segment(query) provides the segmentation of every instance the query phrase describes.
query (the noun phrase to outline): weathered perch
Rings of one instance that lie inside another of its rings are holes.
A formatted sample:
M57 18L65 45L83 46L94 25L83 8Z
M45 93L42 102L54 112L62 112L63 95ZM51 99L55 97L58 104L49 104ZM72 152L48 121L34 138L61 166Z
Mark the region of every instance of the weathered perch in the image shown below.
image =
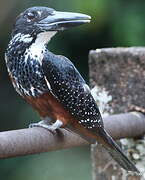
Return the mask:
M139 47L134 47L132 48L111 48L99 49L90 51L89 59L90 75L90 82L92 87L96 86L99 90L98 94L101 93L101 90L105 91L111 97L108 103L109 108L105 109L108 113L118 113L127 112L132 110L136 110L145 113L145 48ZM121 169L113 162L113 165L110 161L109 157L107 153L103 151L101 147L97 145L98 146L92 146L93 175L93 180L103 180L114 179L116 180L127 179L127 177ZM140 179L140 177L132 176L127 176L132 180L136 179Z
M56 132L53 133L49 131L42 128L30 128L28 129L21 129L17 130L0 132L0 158L4 158L20 156L45 152L63 149L68 148L85 145L88 145L88 142L87 142L83 139L77 135L70 132L64 129L61 129ZM104 118L104 123L105 127L112 137L116 139L118 139L126 137L134 137L139 136L143 134L145 134L145 117L140 113L131 112L131 113L120 114L116 115L109 116ZM113 130L116 129L115 131Z

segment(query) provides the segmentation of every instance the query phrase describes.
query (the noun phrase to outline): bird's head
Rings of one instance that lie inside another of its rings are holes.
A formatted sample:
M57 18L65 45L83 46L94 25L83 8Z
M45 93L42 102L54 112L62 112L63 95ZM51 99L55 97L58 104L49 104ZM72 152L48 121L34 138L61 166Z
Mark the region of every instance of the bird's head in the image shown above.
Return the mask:
M87 15L79 13L65 12L63 12L57 11L51 8L45 7L31 7L26 10L17 17L14 27L12 35L14 36L19 33L20 34L34 36L36 37L41 34L43 36L44 33L46 39L46 31L48 36L56 33L53 32L61 31L72 27L73 27L86 23L90 22L91 17Z

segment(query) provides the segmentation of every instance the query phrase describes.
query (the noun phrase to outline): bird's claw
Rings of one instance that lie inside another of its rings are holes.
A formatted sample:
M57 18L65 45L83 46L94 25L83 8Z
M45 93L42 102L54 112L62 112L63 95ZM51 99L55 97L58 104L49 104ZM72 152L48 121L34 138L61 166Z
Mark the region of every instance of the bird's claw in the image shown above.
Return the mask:
M52 132L54 132L54 131L62 126L62 122L58 120L56 122L50 125L49 123L49 125L45 123L43 122L45 121L41 121L37 123L33 123L29 125L29 128L37 127L41 127L46 129Z

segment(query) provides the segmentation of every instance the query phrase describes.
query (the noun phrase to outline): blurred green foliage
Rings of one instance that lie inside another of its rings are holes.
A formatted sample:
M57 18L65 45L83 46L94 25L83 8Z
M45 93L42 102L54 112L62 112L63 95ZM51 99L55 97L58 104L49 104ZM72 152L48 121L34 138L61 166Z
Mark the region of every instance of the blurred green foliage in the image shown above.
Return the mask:
M32 122L39 121L38 115L17 95L9 81L4 60L4 53L10 38L10 34L15 17L22 11L27 8L33 6L49 6L61 11L69 11L86 13L92 16L92 22L89 24L57 34L49 45L49 49L55 53L64 55L71 59L88 82L88 53L90 49L93 49L105 47L128 46L145 46L145 1L137 0L75 0L71 1L63 0L34 0L36 1L30 0L21 1L15 0L1 0L0 13L0 61L0 85L1 89L0 98L1 102L0 106L1 122L0 131L28 127L28 124ZM70 180L72 179L87 180L91 179L91 165L89 147L84 148L77 148L73 149L47 153L39 155L18 158L14 158L0 161L0 179L13 180L33 179L37 180L58 179L66 179Z

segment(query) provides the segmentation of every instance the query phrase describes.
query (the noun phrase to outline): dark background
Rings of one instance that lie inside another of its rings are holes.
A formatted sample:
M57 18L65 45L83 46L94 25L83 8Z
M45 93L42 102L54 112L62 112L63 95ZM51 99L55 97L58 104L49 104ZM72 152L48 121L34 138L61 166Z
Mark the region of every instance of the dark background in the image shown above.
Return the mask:
M88 82L88 54L90 49L103 48L103 47L130 46L145 46L145 1L141 0L64 0L24 0L26 1L18 0L0 0L0 91L0 106L1 124L0 129L1 131L24 128L28 127L29 123L39 121L38 115L33 111L29 105L24 102L14 90L9 80L5 65L4 57L4 53L11 36L10 37L13 22L14 22L16 16L22 11L31 6L47 6L63 11L81 12L92 16L92 23L57 34L48 46L54 53L64 55L71 59L84 77ZM38 180L57 179L62 180L66 179L71 180L77 179L82 180L91 180L91 164L89 147L85 147L83 148L76 148L68 150L63 150L54 152L50 152L37 155L33 155L25 157L13 158L4 160L0 160L0 179L13 180L34 180L32 179Z

